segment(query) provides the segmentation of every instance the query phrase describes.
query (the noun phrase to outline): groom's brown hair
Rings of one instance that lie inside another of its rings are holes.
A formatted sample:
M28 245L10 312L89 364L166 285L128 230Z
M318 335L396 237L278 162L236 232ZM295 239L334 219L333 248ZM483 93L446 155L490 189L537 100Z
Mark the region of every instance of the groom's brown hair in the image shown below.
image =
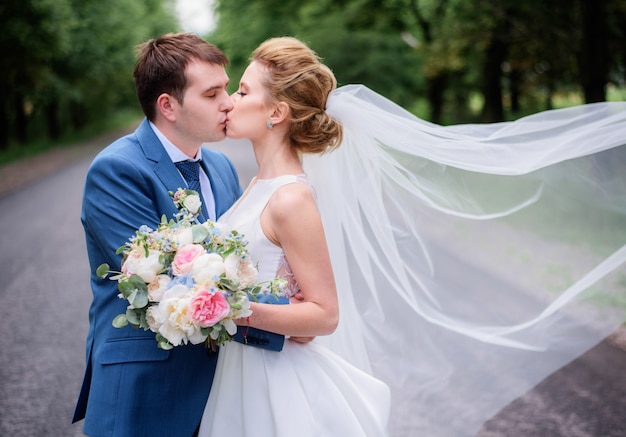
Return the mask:
M187 86L187 80L184 73L187 65L193 60L224 66L228 65L229 61L225 54L218 48L192 33L168 33L157 38L149 40L137 46L138 59L136 63L133 75L137 97L144 113L149 121L154 121L156 113L156 100L161 94L166 93L174 97L179 103L183 103L184 92Z

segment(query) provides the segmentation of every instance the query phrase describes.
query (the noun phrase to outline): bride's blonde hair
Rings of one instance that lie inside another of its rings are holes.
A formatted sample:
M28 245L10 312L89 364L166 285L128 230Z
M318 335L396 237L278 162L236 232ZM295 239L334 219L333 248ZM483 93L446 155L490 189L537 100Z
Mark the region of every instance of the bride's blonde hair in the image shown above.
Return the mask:
M273 102L284 102L288 104L291 113L290 126L287 136L293 147L300 153L324 153L337 147L342 141L342 126L325 112L328 96L336 87L337 82L331 70L321 62L317 54L301 41L292 37L280 37L266 40L253 53L250 59L265 66L264 82Z

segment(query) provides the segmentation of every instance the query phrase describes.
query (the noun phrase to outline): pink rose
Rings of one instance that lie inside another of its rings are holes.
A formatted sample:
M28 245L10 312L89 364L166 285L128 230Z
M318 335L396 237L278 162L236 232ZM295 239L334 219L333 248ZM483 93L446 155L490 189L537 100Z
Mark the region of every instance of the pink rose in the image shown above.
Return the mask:
M172 270L174 275L181 275L190 272L193 266L193 262L201 255L205 253L205 250L202 245L196 244L189 244L178 249L176 254L172 262Z
M202 327L210 327L221 321L230 314L230 306L224 295L220 292L212 293L205 288L198 291L192 299L189 305L190 318Z

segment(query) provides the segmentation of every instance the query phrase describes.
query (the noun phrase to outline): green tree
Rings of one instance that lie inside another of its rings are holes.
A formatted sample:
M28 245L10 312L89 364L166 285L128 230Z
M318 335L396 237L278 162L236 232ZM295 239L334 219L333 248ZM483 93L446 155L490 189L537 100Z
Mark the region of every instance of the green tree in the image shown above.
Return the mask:
M554 96L561 94L582 94L587 102L605 100L607 83L623 84L626 70L625 51L626 2L622 0L602 0L599 4L588 0L478 0L471 2L460 0L307 0L299 1L219 0L216 7L219 17L217 29L209 38L227 51L232 60L231 75L234 81L240 76L251 50L269 36L291 35L301 38L320 54L335 73L340 83L362 83L408 108L415 110L420 99L426 98L429 107L428 118L438 123L468 121L476 117L485 122L505 120L554 106ZM481 108L475 113L476 102L480 102Z
M68 32L57 28L57 23L71 20L71 11L67 0L6 0L0 6L0 20L4 24L3 31L0 35L0 45L3 55L0 59L0 87L3 97L0 107L0 148L7 147L11 134L23 143L28 139L29 129L29 120L36 109L33 102L40 90L59 79L51 67L52 60L67 50L71 42Z
M0 18L5 25L0 38L0 45L3 55L0 62L0 89L5 97L0 105L0 148L6 148L12 140L23 143L31 136L41 135L56 138L69 129L78 129L105 116L117 106L135 104L131 73L135 62L134 51L138 43L162 33L178 30L179 26L173 14L173 0L145 0L141 2L129 2L125 0L112 0L105 2L90 0L6 0L0 4Z
M414 94L419 89L418 64L417 58L411 54L412 50L402 39L398 31L391 28L386 15L379 12L380 1L362 0L343 1L317 0L254 1L244 0L221 0L216 2L216 12L219 18L217 27L208 39L224 50L231 60L230 74L234 88L246 65L253 49L269 37L289 35L297 37L309 44L334 72L340 85L351 83L361 83L402 104L411 105L414 101Z

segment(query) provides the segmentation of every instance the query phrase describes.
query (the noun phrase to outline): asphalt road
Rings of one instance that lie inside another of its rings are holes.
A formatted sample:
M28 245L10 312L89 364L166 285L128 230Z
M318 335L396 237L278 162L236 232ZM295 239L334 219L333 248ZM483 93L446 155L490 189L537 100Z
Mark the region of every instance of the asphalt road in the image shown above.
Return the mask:
M84 368L84 343L87 330L87 314L90 298L88 267L79 215L84 176L97 147L85 147L80 158L73 158L71 163L40 171L39 178L31 178L23 185L16 183L7 194L0 194L0 279L0 436L22 437L57 436L82 436L81 423L74 425L70 423ZM526 395L512 403L487 423L479 433L479 437L528 436L600 437L626 436L626 352L613 341L605 341L580 358L545 380ZM246 145L224 149L235 159L244 187L255 170L255 164ZM0 186L8 183L8 174L0 169Z

